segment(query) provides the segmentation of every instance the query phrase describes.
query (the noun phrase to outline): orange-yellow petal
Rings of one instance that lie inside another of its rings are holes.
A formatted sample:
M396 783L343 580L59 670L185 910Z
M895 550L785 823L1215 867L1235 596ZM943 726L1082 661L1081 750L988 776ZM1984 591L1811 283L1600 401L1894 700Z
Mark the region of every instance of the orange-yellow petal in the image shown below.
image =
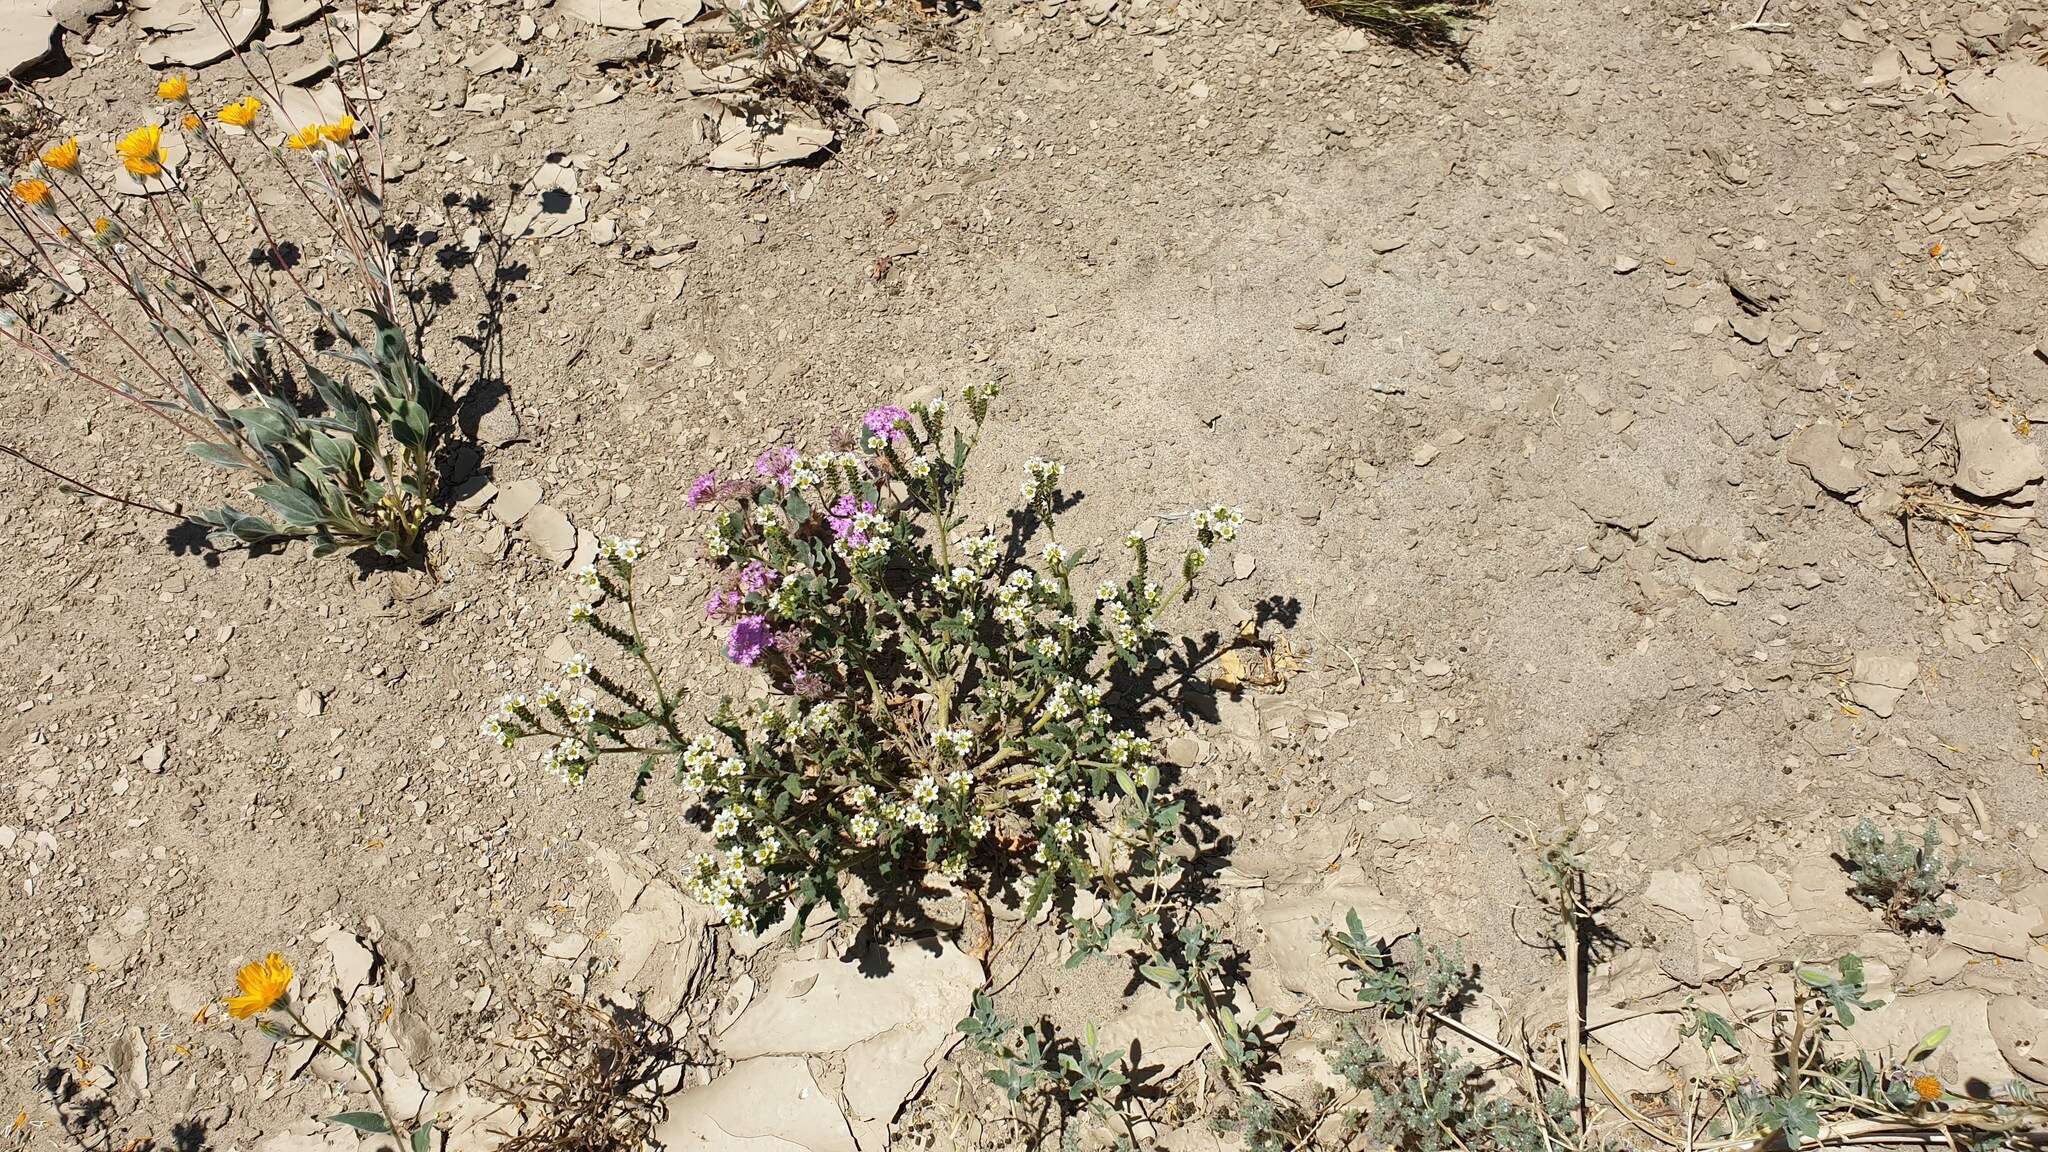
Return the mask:
M74 136L52 146L41 155L42 162L51 169L69 172L77 170L79 155L79 144Z
M238 995L227 997L224 1002L231 1016L237 1019L246 1019L271 1008L284 998L294 973L292 966L279 954L272 952L261 961L246 965L237 972Z
M51 195L50 185L40 179L25 179L15 183L11 189L17 199L26 204L39 207L48 203Z
M353 137L356 129L356 123L351 114L345 114L334 123L319 126L318 133L325 140L339 144L344 143Z
M187 97L189 90L189 80L181 75L173 75L164 79L157 85L156 92L159 98L168 101L182 101Z
M261 101L255 97L249 96L225 106L218 112L217 117L222 123L238 127L247 128L253 123L262 106Z
M321 133L318 126L311 126L301 129L287 137L285 142L288 147L295 150L304 150L318 144L321 139Z

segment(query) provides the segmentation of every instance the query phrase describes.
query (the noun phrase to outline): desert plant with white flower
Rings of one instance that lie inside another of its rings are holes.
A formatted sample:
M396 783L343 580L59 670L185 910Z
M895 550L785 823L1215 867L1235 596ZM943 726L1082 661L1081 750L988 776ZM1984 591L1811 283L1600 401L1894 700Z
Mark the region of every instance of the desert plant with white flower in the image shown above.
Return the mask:
M871 890L914 890L928 874L958 879L973 891L993 891L1022 872L1034 875L1034 905L1063 880L1091 876L1084 835L1110 818L1101 800L1128 791L1153 763L1152 743L1110 707L1120 676L1136 680L1165 643L1160 615L1185 596L1211 545L1234 537L1243 517L1222 506L1185 516L1191 538L1171 590L1153 581L1149 542L1131 536L1125 576L1077 590L1077 571L1092 558L1058 536L1062 467L1034 459L1003 531L972 528L960 505L968 465L997 392L993 385L967 388L960 422L945 401L873 409L838 445L808 453L784 446L761 454L750 476L701 475L687 495L709 519L703 543L719 574L705 609L722 630L727 658L765 674L773 690L765 699L721 703L703 730L687 737L637 628L628 569L609 558L585 577L606 600L625 600L622 622L583 607L577 617L638 663L644 691L586 661L569 671L619 706L577 726L560 692L508 702L488 727L508 743L535 735L553 740L550 765L578 780L604 755L638 756L644 774L665 761L697 802L716 846L696 859L688 878L693 893L738 924L756 926L827 904L846 914L848 880L859 876Z

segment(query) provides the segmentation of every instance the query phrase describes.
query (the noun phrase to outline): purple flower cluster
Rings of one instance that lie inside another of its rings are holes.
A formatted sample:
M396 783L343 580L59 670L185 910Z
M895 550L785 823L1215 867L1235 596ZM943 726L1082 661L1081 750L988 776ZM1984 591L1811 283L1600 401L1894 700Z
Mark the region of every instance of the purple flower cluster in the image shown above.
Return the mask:
M786 488L790 483L793 466L799 454L793 446L778 446L766 450L757 457L754 466L756 474Z
M728 618L736 614L742 605L743 597L739 591L729 588L712 593L706 600L706 618L717 619Z
M743 666L752 667L775 642L776 638L767 618L761 614L742 616L735 622L729 635L726 650L730 659Z
M907 439L907 430L910 420L910 413L901 407L890 405L875 408L866 413L862 422L865 428L875 436L899 443Z
M841 495L833 505L828 515L828 520L835 539L848 542L851 546L860 546L869 543L868 533L855 527L855 517L862 515L873 515L877 509L871 501L857 501L851 493Z
M715 471L707 471L695 479L686 493L686 503L690 508L695 509L716 498L720 485Z
M746 594L753 594L763 592L774 587L780 581L780 574L766 564L758 560L749 562L741 571L739 579L741 591Z

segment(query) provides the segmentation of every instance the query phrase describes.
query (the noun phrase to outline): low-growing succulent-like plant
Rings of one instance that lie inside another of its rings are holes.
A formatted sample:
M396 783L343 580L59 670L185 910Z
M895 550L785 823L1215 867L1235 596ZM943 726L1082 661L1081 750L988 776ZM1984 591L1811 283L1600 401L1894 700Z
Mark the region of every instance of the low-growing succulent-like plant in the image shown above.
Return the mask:
M2031 1147L2030 1137L2048 1129L2048 1109L2021 1085L1976 1085L1967 1093L1953 1092L1925 1063L1951 1034L1948 1026L1937 1027L1902 1054L1868 1052L1847 1044L1843 1033L1860 1012L1880 1006L1868 1000L1863 961L1852 953L1829 964L1795 964L1792 1002L1733 1020L1693 1007L1685 1032L1699 1041L1717 1071L1698 1080L1692 1111L1692 1130L1684 1134L1645 1130L1668 1146L1691 1145L1744 1150L1856 1144L1861 1139L1916 1137L1918 1142L1978 1150ZM1759 1062L1742 1060L1752 1035ZM1734 1054L1732 1061L1719 1056L1722 1047Z
M270 76L249 72L255 91L208 113L186 77L170 76L156 90L169 116L152 116L116 144L108 165L94 165L75 137L51 142L0 198L0 308L0 339L61 378L136 407L201 460L250 478L250 509L231 504L187 514L221 547L280 538L308 540L317 554L365 547L397 560L420 561L420 534L436 510L435 446L451 406L447 392L414 353L397 319L399 302L380 192L375 110L350 95L338 120L295 123ZM254 189L273 185L309 208L317 235L286 238ZM82 347L56 337L42 321L58 306L80 317L93 337ZM333 274L308 268L300 244L332 256ZM264 115L276 118L276 138L262 142Z
M1123 1052L1106 1055L1098 1051L1093 1026L1088 1027L1079 1041L1062 1036L1046 1021L1035 1027L1022 1027L999 1014L987 994L976 991L970 1015L955 1026L989 1065L984 1074L1022 1113L1021 1121L1031 1146L1036 1147L1052 1136L1069 1137L1069 1123L1084 1115L1123 1127L1126 1138L1132 1134L1130 1120L1117 1105L1130 1080L1128 1062Z
M1943 860L1938 830L1931 818L1917 844L1897 832L1889 837L1866 816L1844 831L1844 859L1850 871L1853 894L1858 901L1882 912L1888 924L1899 931L1939 930L1943 920L1954 912L1954 905L1943 900L1952 883L1957 864Z
M1076 573L1089 558L1057 536L1063 466L1036 458L1027 464L1022 501L1000 528L971 529L960 505L967 466L997 391L993 385L967 388L960 424L945 401L870 410L856 430L827 451L768 450L748 476L699 476L687 498L710 519L704 544L720 575L705 608L724 633L727 658L765 674L774 692L765 699L722 703L703 730L686 738L670 697L657 687L641 696L585 655L562 670L571 687L504 707L487 727L507 743L538 734L553 738L552 764L578 780L600 753L640 756L643 774L664 761L698 804L715 842L686 877L692 893L738 925L757 927L826 903L845 914L848 878L907 893L931 872L993 890L1017 867L1035 873L1034 909L1060 879L1092 875L1082 836L1106 815L1100 799L1131 790L1153 761L1152 743L1108 707L1118 676L1140 673L1165 642L1159 616L1201 573L1213 543L1233 538L1242 516L1220 505L1184 516L1193 540L1180 555L1175 589L1153 581L1148 541L1130 536L1128 575L1080 591ZM628 600L623 624L586 605L571 611L658 680ZM609 600L624 593L614 555L579 578ZM588 685L623 704L615 713L574 695Z

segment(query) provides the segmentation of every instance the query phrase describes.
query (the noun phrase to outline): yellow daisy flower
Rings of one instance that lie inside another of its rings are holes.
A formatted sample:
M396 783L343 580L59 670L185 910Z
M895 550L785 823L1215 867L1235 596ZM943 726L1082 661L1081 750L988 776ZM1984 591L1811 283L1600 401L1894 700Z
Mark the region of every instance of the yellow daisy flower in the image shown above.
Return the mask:
M79 157L79 144L74 136L52 146L42 154L41 159L44 164L54 170L72 172L77 170Z
M146 125L127 134L116 146L116 151L122 158L125 169L132 175L144 177L159 175L163 170L163 158L161 150L161 128L155 125Z
M317 131L323 139L338 144L347 142L355 133L356 123L351 114L345 114L335 123L320 126Z
M231 1016L237 1019L246 1019L270 1009L284 998L294 973L293 967L279 954L272 952L261 961L243 966L237 974L238 995L227 997L224 1002Z
M199 116L188 112L181 118L181 126L187 131L199 131L203 126L203 122Z
M17 199L26 204L39 207L48 203L51 196L51 187L45 182L38 179L25 179L15 183L11 189Z
M157 85L156 92L159 98L168 101L181 101L187 98L189 90L189 80L181 75L173 75L164 79Z
M316 125L300 129L286 138L285 142L288 147L295 150L304 150L319 143L321 138L321 128Z
M251 125L262 107L261 101L255 97L249 96L221 108L216 117L223 123L238 127L246 128Z

